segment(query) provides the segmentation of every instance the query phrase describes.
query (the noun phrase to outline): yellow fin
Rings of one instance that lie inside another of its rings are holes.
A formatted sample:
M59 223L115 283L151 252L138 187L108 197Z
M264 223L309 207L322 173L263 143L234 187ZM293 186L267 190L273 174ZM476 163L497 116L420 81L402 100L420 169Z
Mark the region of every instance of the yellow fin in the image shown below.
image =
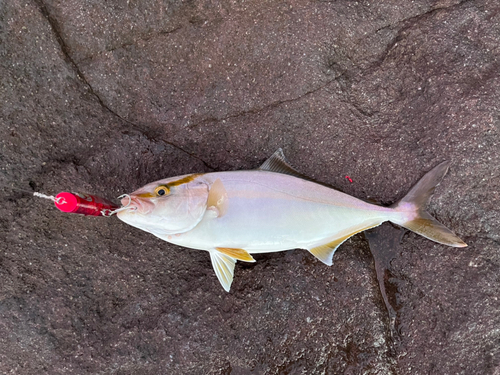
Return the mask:
M247 262L255 262L255 260L246 250L237 248L225 248L217 247L216 250L233 258L239 260Z
M425 208L437 185L448 171L449 163L445 161L435 167L421 178L402 200L398 202L391 207L400 212L414 212L414 218L409 221L394 220L393 222L425 237L433 241L450 246L459 247L463 247L468 246L462 240L449 229L440 223L427 212Z
M228 195L226 190L221 180L217 179L211 186L210 189L207 202L207 208L215 211L217 215L216 217L222 217L226 213L228 205Z
M467 244L464 242L450 230L436 220L429 214L425 211L421 211L418 218L401 224L404 227L427 238L439 243L455 247L467 247Z
M365 227L361 229L357 229L350 233L346 235L337 238L325 244L317 246L307 250L311 253L317 258L324 263L329 266L331 266L333 262L332 259L335 252L338 247L345 241L352 236L358 233L371 228L379 225Z
M335 240L326 244L315 247L309 250L315 257L327 265L331 266L333 262L332 261L333 256L338 246L349 237L343 239Z

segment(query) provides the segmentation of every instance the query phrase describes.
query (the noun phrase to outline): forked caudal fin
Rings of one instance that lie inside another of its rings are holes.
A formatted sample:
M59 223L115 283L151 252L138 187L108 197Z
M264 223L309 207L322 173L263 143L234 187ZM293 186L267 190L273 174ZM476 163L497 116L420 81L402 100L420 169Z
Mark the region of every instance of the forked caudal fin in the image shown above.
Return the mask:
M449 162L443 162L424 175L408 193L404 198L392 206L396 210L406 215L400 220L390 220L403 227L423 236L433 241L450 246L457 247L463 247L468 246L464 242L451 231L432 217L429 213L425 211L425 207L435 188L447 172L449 167Z

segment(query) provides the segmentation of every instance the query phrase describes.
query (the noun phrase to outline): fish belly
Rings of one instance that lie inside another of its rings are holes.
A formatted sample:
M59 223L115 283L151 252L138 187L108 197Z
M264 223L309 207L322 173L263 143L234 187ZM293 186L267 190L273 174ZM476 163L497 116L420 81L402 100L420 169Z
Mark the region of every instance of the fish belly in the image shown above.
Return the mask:
M312 182L299 179L295 177L260 171L215 173L209 175L209 183L219 178L223 183L228 195L228 207L223 216L217 218L209 208L199 224L190 231L164 239L170 242L190 248L209 250L219 247L234 248L241 248L251 253L261 253L300 248L308 249L328 242L336 238L357 232L363 228L376 226L389 219L392 213L391 209L369 204L348 195Z

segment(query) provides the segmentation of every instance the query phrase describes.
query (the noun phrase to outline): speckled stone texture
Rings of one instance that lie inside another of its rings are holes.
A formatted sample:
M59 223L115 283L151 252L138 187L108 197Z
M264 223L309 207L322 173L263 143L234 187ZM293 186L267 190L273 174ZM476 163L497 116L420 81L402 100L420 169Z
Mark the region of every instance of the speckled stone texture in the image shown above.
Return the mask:
M497 0L337 1L80 0L12 0L0 2L0 300L0 374L500 374L500 178L500 7ZM299 171L357 197L390 203L401 197L426 172L443 160L451 160L451 170L438 188L428 210L470 244L463 249L441 246L412 233L405 235L385 274L388 297L397 315L394 332L380 292L368 243L361 233L343 244L334 257L334 266L327 267L302 250L259 255L255 264L238 263L231 293L223 292L211 267L208 254L174 246L112 218L91 218L61 213L49 202L3 186L54 194L63 191L81 191L112 198L157 179L186 173L256 168L280 146Z

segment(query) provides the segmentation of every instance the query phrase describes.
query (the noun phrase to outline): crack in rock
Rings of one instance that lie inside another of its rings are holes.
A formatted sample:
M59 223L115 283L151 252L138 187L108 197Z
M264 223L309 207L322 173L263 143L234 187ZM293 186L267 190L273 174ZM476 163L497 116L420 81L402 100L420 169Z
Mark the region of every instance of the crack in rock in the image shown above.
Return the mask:
M91 54L78 61L80 63L85 63L92 60L96 57L106 53L110 53L130 46L135 46L139 42L148 42L157 37L165 35L169 35L174 33L183 28L183 26L178 26L168 30L163 30L153 33L143 35L139 35L137 38L132 41L123 43L114 47L100 51L96 53Z
M150 136L142 127L124 118L107 106L101 98L86 79L75 60L70 55L68 46L64 40L59 26L57 20L54 19L48 10L43 0L35 0L39 6L41 13L48 22L55 37L59 45L65 59L70 66L72 66L75 71L78 78L82 81L89 91L96 99L100 105L110 113L125 123L131 126L140 132L149 139L155 141L155 137ZM164 142L186 154L202 162L209 169L214 170L214 167L196 155L185 150L181 147L165 139L160 139Z
M403 40L403 33L407 30L413 26L421 19L432 14L442 10L447 10L458 7L471 0L462 0L462 1L448 6L440 7L433 8L423 13L403 19L398 21L394 24L390 24L379 28L374 32L377 33L388 28L392 29L398 27L404 23L408 24L404 26L399 30L398 30L396 35L388 44L382 56L378 59L376 63L370 67L372 69L381 66L384 62L397 43Z
M411 24L414 25L420 19L431 14L441 10L445 10L454 8L460 6L466 2L471 1L469 0L463 0L459 2L448 6L446 6L438 7L429 9L429 10L417 15L406 18L402 18L404 19L398 21L394 24L390 24L381 27L374 31L377 33L382 30L389 28L393 28L397 27L403 23L408 22L406 21L411 21Z
M205 119L195 124L190 125L190 127L195 128L209 122L218 122L227 121L227 120L245 116L250 114L254 115L267 110L271 109L276 108L284 104L296 102L307 96L311 95L323 89L342 76L344 74L340 74L340 75L331 80L330 80L325 83L294 98L281 100L262 106L262 107L246 110L220 118L216 118L214 117Z

